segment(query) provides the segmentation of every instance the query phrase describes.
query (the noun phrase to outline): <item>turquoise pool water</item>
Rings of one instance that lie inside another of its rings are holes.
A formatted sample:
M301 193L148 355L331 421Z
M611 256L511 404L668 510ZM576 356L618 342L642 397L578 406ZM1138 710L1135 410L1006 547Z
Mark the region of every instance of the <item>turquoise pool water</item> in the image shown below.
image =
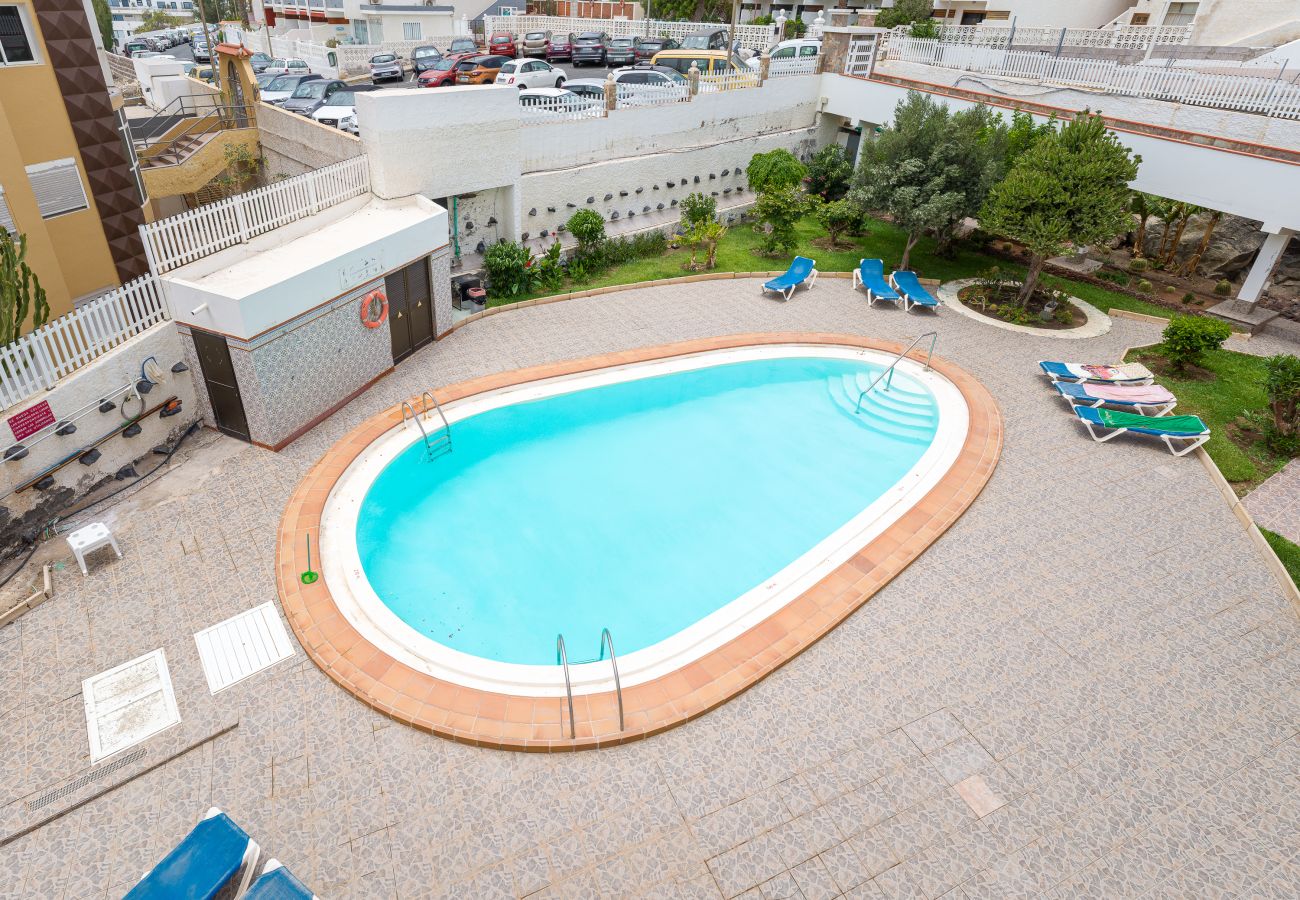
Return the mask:
M916 380L896 372L890 392L872 391L858 416L852 412L858 393L882 367L865 361L804 357L736 362L602 386L491 410L452 424L455 451L430 460L419 440L386 467L371 486L360 509L356 538L364 572L381 600L406 623L439 643L481 657L508 663L555 665L556 633L564 633L571 661L596 658L602 628L609 627L620 656L649 646L677 633L766 581L879 498L918 461L934 437L939 412L932 394Z

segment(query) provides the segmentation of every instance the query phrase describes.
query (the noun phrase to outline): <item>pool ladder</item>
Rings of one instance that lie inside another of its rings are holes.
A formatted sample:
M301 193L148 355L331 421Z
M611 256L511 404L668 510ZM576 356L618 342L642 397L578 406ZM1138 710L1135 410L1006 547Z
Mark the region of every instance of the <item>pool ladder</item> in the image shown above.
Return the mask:
M608 628L602 628L600 652L597 658L580 662L598 662L604 659L605 651L608 647L610 661L612 665L618 706L620 732L624 731L624 708L620 676L611 634ZM570 733L571 739L576 739L576 725L574 715L574 707L568 659L563 634L558 634L557 639L557 663L562 665L565 681L569 715Z
M419 414L408 400L402 402L402 421L404 426L408 417L419 427L424 439L425 445L430 457L452 450L450 427L440 404L430 391L424 390L420 398L421 406ZM431 405L441 418L443 429L431 437L421 420L421 417L428 418Z
M907 348L897 355L887 368L878 375L865 389L860 392L854 413L860 413L863 398L884 378L886 382L884 390L888 390L892 383L892 376L896 365L919 343L927 337L931 339L925 362L925 370L929 371L934 347L937 340L938 331L932 331L920 335L909 344Z

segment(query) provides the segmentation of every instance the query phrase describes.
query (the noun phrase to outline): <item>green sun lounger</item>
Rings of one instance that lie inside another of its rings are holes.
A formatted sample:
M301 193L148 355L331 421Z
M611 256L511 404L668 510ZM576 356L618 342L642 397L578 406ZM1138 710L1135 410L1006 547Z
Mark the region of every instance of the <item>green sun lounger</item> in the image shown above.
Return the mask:
M1105 442L1125 432L1158 436L1174 456L1183 456L1205 443L1210 435L1210 429L1198 416L1188 415L1152 417L1097 407L1073 406L1073 410L1096 442ZM1184 446L1176 446L1175 441Z

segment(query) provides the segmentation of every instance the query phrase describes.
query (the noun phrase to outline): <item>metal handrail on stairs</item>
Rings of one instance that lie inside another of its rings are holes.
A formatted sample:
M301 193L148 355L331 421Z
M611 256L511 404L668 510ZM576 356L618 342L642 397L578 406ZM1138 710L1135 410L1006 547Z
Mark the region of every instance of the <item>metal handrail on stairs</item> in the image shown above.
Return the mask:
M566 649L563 634L558 634L557 639L557 662L562 663L567 695L569 712L570 734L571 739L576 739L576 725L574 719L574 712L573 697Z
M214 106L178 134L134 142L139 160L147 168L151 162L158 161L171 165L180 164L190 153L179 149L182 142L196 140L214 132L252 127L254 120L251 106L246 104ZM159 145L165 145L160 151L149 155L140 155L142 151Z
M412 405L409 401L403 401L401 406L402 412L402 424L405 425L409 414L411 420L415 422L419 428L423 436L424 442L427 450L432 450L428 433L421 422Z
M892 375L895 367L916 345L927 337L931 338L930 344L925 363L925 371L929 370L934 347L937 340L937 331L933 331L922 334L915 339L901 352L895 358L885 370L878 374L868 387L860 392L855 409L855 413L860 413L863 399L882 379L886 379L885 390L888 390L892 382Z
M605 649L609 649L609 656L613 670L619 716L619 732L625 731L624 705L621 684L621 680L610 630L602 628L600 652L596 659L586 662L599 662L605 658ZM574 717L574 706L569 664L563 633L557 635L557 663L562 665L566 689L567 704L569 709L570 739L576 739L576 725Z

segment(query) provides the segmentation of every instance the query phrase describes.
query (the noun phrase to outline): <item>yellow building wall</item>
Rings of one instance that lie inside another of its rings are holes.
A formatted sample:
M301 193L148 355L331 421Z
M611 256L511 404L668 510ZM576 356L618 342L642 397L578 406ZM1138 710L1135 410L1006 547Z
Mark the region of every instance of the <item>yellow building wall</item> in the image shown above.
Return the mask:
M30 3L17 3L26 9L26 23L37 44L38 62L0 67L0 182L16 228L28 236L28 262L46 290L52 318L71 311L75 299L118 284L117 273L85 175L84 167L53 70L46 59L39 27ZM42 219L24 166L72 157L76 159L89 207L49 219Z

